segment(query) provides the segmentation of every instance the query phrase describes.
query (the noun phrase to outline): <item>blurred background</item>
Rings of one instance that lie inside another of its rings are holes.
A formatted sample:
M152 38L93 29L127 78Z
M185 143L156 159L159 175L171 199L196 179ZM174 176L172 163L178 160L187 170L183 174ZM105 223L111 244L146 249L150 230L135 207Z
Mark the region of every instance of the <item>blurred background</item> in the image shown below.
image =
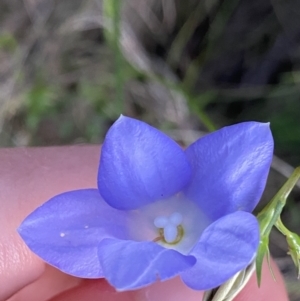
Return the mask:
M43 146L91 143L101 143L107 130L121 113L143 120L161 129L183 145L187 145L208 132L226 125L249 120L270 122L275 142L275 155L267 188L261 206L275 194L295 167L300 165L300 2L295 0L128 0L0 0L0 147ZM271 251L285 276L291 300L300 300L300 287L295 268L288 255L285 238L273 230L271 242ZM290 197L283 214L283 221L291 230L300 233L300 184Z

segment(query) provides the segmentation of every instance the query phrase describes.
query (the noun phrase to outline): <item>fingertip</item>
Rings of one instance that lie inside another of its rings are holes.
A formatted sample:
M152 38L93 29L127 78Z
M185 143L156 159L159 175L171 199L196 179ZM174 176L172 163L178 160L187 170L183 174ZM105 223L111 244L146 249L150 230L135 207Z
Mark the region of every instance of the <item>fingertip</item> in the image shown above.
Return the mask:
M20 290L25 287L37 280L44 272L45 268L45 263L29 250L29 248L22 242L20 237L14 235L13 239L9 238L5 241L10 242L2 246L1 245L4 240L5 232L0 239L0 277L1 283L5 283L6 285L0 289L0 300L6 300Z
M193 301L197 301L201 300L203 296L203 292L190 289L181 281L180 277L177 277L170 280L162 282L157 282L152 285L139 290L119 293L113 288L103 279L97 280L86 280L76 287L69 290L47 301L83 301L87 300L108 301L130 301L134 300L145 301L159 301L163 300L168 301L180 301L184 300ZM272 267L276 278L275 282L265 261L263 268L263 279L260 287L258 287L255 275L253 275L249 282L238 296L233 300L238 301L263 301L267 300L278 301L288 301L288 298L282 277L275 263L272 261Z
M65 292L47 301L84 301L88 300L107 301L130 301L134 300L145 301L159 301L163 300L168 301L180 301L184 300L193 301L197 301L201 300L203 296L203 292L193 290L189 288L183 283L179 277L163 282L157 282L154 284L139 290L124 292L116 292L114 288L109 285L104 279L96 280L86 280L76 287Z
M44 273L35 281L26 286L19 291L11 297L8 301L18 301L22 300L39 301L45 300L50 298L77 285L83 281L82 279L71 276L61 272L57 269L51 266L47 265L46 264Z
M44 272L45 264L42 260L32 253L22 240L17 232L17 228L25 217L39 205L54 195L64 191L80 188L91 187L96 186L95 178L96 177L99 153L99 147L93 146L83 146L81 147L61 147L25 149L27 148L5 149L0 149L0 201L1 205L0 218L0 228L4 230L0 232L0 283L5 285L1 285L0 294L0 300L5 300L26 286L40 278Z
M189 301L197 301L202 300L203 292L194 290L186 286L182 281L180 277L175 277L175 278L162 282L157 282L152 285L133 292L137 300L144 301L159 301L163 300L168 301L180 301L184 300Z
M93 300L102 301L130 301L134 300L132 297L132 292L124 292L120 293L116 292L114 288L113 288L103 279L98 279L96 280L85 280L77 286L62 293L48 300L49 301L84 301L88 300L93 301Z

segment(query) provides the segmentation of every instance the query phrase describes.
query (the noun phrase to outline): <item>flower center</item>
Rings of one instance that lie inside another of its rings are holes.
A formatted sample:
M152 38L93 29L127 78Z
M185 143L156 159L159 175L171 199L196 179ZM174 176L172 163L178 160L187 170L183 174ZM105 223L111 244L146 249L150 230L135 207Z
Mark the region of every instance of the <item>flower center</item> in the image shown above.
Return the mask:
M182 215L178 212L173 212L169 217L165 216L159 216L154 219L154 224L157 229L158 227L158 232L159 236L153 240L156 242L157 241L161 241L168 244L176 244L181 241L184 235L184 230L181 224L182 224L183 219Z
M157 201L142 207L137 210L131 210L128 228L133 241L151 241L156 243L165 248L173 249L183 254L188 254L198 242L201 235L206 228L211 222L202 212L198 206L198 205L186 198L183 194L178 194L170 198Z

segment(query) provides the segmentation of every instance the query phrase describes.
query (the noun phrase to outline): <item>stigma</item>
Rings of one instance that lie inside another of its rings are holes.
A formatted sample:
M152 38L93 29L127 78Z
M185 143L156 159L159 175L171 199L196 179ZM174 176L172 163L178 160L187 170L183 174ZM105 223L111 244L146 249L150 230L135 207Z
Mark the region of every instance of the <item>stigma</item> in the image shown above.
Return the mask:
M182 215L178 212L174 212L169 216L159 216L154 219L154 224L157 229L158 227L158 231L159 235L154 241L160 241L164 242L168 244L176 244L181 241L184 235L184 230L181 224L182 224L183 219Z

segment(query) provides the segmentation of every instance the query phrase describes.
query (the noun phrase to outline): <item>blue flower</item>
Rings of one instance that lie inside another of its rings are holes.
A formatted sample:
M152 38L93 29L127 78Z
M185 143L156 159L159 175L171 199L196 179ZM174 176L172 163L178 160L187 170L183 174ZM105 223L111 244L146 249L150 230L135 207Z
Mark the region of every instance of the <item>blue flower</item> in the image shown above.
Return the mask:
M179 275L186 285L197 290L206 290L219 286L250 263L254 259L259 241L259 227L256 219L251 213L262 196L270 166L273 152L273 140L268 124L253 122L247 122L227 127L203 137L184 150L166 135L145 123L127 117L121 116L109 130L103 144L98 175L98 189L85 189L66 192L54 197L31 213L20 226L19 233L31 250L48 263L69 274L86 278L98 278L105 277L118 291L136 289L150 284L159 279L164 280Z

